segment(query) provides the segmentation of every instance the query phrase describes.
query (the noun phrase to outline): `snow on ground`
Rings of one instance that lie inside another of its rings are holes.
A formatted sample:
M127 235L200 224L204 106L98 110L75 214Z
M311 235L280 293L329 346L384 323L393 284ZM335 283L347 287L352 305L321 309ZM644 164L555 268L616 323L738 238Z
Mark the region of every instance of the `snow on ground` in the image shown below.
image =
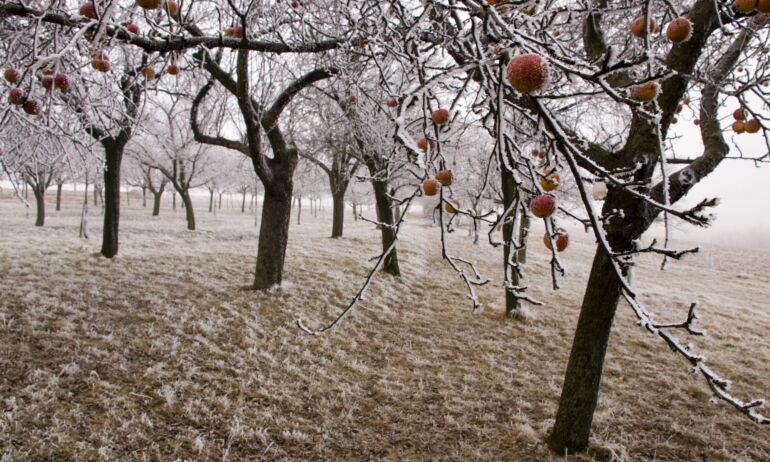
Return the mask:
M185 231L183 212L164 209L156 219L134 199L122 215L120 256L112 262L99 257L100 216L91 209L91 241L77 239L79 208L71 197L60 214L51 213L44 228L36 228L6 191L0 201L0 452L2 460L562 460L550 454L542 440L552 421L593 250L592 239L573 229L571 246L563 255L569 275L559 292L551 291L548 256L540 243L541 230L534 230L526 280L532 295L546 302L523 320L505 321L500 283L502 252L487 245L473 246L462 228L449 237L453 254L477 260L480 270L494 281L478 291L486 311L474 316L461 279L439 258L439 229L421 218L411 217L400 242L401 280L379 274L363 302L339 327L318 338L302 334L293 324L299 317L312 328L330 322L357 291L380 244L373 225L346 217L345 239L330 240L330 211L313 218L303 206L302 225L292 224L284 287L264 294L250 291L258 242L252 216L231 208L209 215L202 200L197 211L199 231ZM710 404L708 387L656 338L636 326L629 307L622 305L612 334L590 453L569 460L770 460L769 429L755 425L723 404ZM691 301L698 301L706 339L690 339L719 373L735 380L734 393L743 398L770 398L770 343L768 253L710 246L661 272L658 259L643 258L634 276L660 320L682 320Z

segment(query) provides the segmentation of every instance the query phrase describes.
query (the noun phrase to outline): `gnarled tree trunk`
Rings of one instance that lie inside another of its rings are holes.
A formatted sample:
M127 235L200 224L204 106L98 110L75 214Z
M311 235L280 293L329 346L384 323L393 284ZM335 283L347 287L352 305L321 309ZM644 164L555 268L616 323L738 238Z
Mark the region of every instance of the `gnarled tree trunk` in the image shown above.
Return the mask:
M272 186L265 185L264 203L262 208L262 212L255 277L253 288L257 290L268 289L281 283L288 239L292 201L291 190L294 184L290 181L288 187Z

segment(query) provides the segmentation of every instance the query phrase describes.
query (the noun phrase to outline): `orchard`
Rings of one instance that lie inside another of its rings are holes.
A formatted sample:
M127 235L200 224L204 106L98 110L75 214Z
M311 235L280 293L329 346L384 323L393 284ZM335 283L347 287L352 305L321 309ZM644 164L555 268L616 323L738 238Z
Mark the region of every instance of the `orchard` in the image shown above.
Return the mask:
M552 460L722 459L757 460L770 456L767 409L768 313L742 309L770 295L755 252L719 274L707 242L692 242L726 210L718 197L755 185L734 173L748 164L764 175L770 159L769 0L592 2L457 0L354 2L331 1L69 0L56 2L8 0L0 4L0 222L9 224L0 234L0 289L11 294L1 306L5 415L0 431L3 460L186 459L346 460L351 459ZM766 209L754 199L738 227L763 226ZM673 450L658 443L691 426L697 438L674 437ZM679 404L670 407L651 390L657 386ZM56 185L54 213L45 192ZM633 444L623 435L642 434Z

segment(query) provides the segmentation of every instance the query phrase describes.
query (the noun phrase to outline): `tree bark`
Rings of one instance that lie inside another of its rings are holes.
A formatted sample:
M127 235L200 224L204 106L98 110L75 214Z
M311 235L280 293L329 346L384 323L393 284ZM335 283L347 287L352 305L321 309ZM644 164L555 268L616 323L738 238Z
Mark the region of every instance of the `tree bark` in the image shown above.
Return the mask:
M549 446L559 454L581 452L588 447L591 425L598 398L604 360L613 319L621 294L619 282L603 249L597 248L583 301L557 413L555 425L549 437Z
M104 188L105 192L103 197L104 215L103 237L101 253L105 258L112 258L118 254L118 238L120 203L120 173L123 151L122 146L116 146L110 143L105 146L106 167L104 173Z
M300 225L301 223L302 200L302 196L300 195L298 196L297 197L297 224ZM267 205L267 201L266 200L265 205Z
M54 209L58 212L61 211L61 199L62 195L63 183L57 183L56 204L56 209Z
M517 210L513 210L508 218L504 223L502 228L504 244L503 263L503 267L509 283L513 285L519 285L519 280L518 273L513 269L508 273L508 263L511 258L515 264L517 261L518 255L511 256L511 238L513 237L515 218L518 212ZM517 192L514 179L512 173L505 169L501 169L503 200L503 207L506 211L516 199ZM518 300L515 295L511 290L506 289L506 316L510 318L517 317L519 306Z
M519 236L518 238L520 243L523 247L518 251L517 260L520 263L526 263L527 259L527 251L526 244L529 232L530 224L530 216L526 213L522 212L521 217L519 229ZM478 241L478 234L476 238L476 244Z
M153 192L153 207L152 216L159 216L163 191L159 191L157 192Z
M188 230L193 231L196 229L196 225L193 207L190 195L189 190L185 190L179 193L183 201L184 207L186 213L187 227Z
M253 288L257 290L264 290L281 284L291 216L291 208L292 200L290 191L292 187L290 182L287 191L274 191L275 187L265 187L264 202L262 212L255 277Z
M400 276L400 270L398 260L397 250L394 242L396 238L395 230L392 225L394 225L392 204L390 198L387 194L387 183L384 181L373 180L373 187L376 203L378 220L385 225L380 227L383 253L393 245L393 248L383 262L383 271L394 276Z
M344 214L345 203L344 201L345 191L340 192L335 192L333 195L333 216L332 231L331 238L339 238L343 236Z
M36 219L35 226L40 227L44 226L45 220L45 189L40 187L31 187L36 201Z

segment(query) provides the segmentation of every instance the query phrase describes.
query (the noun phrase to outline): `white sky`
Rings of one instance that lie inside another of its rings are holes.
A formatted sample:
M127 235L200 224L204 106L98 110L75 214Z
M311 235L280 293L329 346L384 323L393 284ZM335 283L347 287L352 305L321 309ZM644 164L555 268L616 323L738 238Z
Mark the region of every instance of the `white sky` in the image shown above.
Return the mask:
M757 168L754 162L743 160L724 160L710 176L703 180L692 189L685 202L679 204L680 208L687 204L694 204L706 197L719 197L721 202L714 210L716 218L710 228L700 229L690 226L680 226L681 230L676 233L676 237L747 247L754 245L770 248L770 242L763 238L770 236L770 206L764 198L770 199L770 163L766 163ZM693 124L691 116L683 116L674 128L674 134L682 138L674 140L674 148L679 156L683 156L689 148L693 153L692 157L702 151L699 128ZM756 157L768 151L762 133L734 135L728 128L725 139L731 148L730 156L738 156L738 151L734 148L736 141L746 156ZM730 115L723 119L722 126L729 126L733 119ZM738 105L734 104L724 109L729 115Z

